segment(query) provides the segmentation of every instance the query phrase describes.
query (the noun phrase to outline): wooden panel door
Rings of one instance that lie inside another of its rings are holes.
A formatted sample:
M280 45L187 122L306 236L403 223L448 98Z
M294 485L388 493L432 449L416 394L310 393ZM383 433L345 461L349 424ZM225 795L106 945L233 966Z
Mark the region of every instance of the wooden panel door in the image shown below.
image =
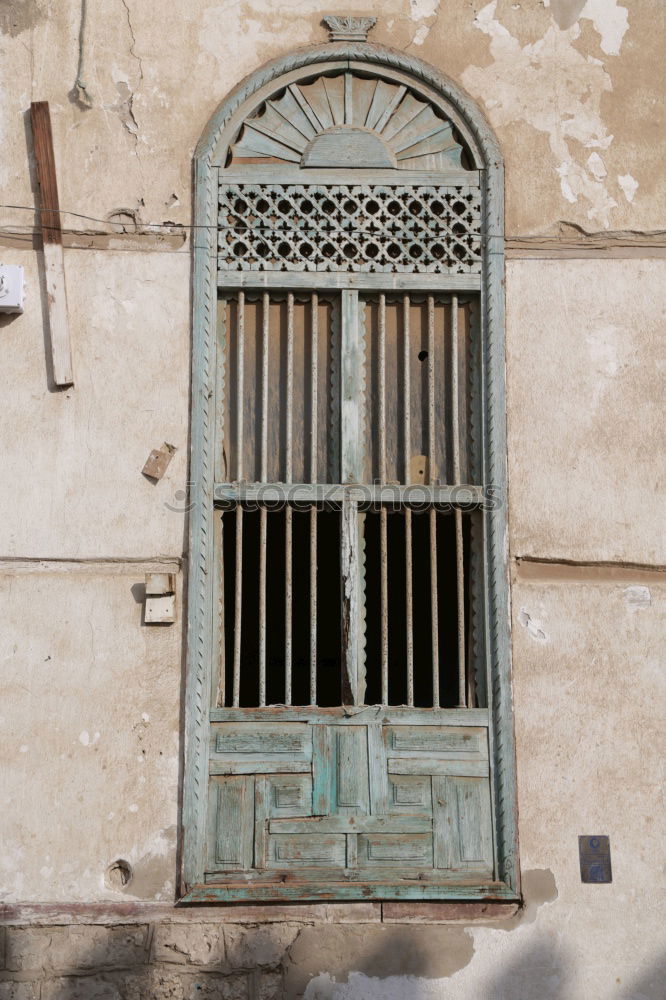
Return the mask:
M435 887L465 880L493 880L493 855L487 731L482 710L471 710L473 724L433 725L432 711L427 713L428 725L423 725L425 713L362 709L348 716L336 710L312 710L305 722L306 711L270 709L271 723L252 720L213 723L210 748L211 802L206 882L229 889L230 898L243 887L247 895L318 897L340 893L343 886L366 886L371 894L419 880Z

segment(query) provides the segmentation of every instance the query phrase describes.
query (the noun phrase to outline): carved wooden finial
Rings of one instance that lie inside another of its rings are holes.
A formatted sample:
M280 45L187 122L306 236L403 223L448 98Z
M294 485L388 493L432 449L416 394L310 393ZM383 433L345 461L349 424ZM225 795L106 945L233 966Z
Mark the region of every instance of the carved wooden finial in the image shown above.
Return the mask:
M329 41L333 42L340 41L358 41L363 42L367 41L367 35L376 23L376 17L360 17L332 15L327 15L323 19L329 30Z

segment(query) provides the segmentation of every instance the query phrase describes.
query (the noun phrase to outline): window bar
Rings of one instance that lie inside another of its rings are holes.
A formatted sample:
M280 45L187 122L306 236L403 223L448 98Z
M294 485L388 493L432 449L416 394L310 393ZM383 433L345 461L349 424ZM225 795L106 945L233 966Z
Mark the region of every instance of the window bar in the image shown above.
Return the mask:
M239 707L240 681L241 639L242 617L242 585L243 567L242 562L243 540L243 512L242 507L239 503L236 507L235 563L235 594L233 672L233 707Z
M262 351L261 390L261 422L260 481L263 483L267 482L267 425L268 391L269 310L270 304L269 293L264 292L262 298Z
M458 707L462 708L466 707L466 684L464 594L463 533L461 510L456 507L455 512L456 557L458 652ZM458 346L458 297L453 294L451 302L451 358L452 380L452 446L454 485L459 485L461 472L460 466L459 415L459 369Z
M382 704L388 705L388 568L387 537L387 510L383 503L380 508L380 570L381 642L381 672ZM386 372L385 359L386 337L386 301L384 293L379 295L379 305L378 378L379 384L378 416L379 444L379 475L381 486L386 484Z
M360 620L359 609L360 596L359 589L358 561L359 557L358 514L356 501L346 501L342 504L341 519L341 559L343 604L342 617L342 636L343 652L342 675L342 705L355 705L357 701L358 649L358 632Z
M310 701L314 706L317 702L317 684L316 671L317 649L317 510L314 503L310 510ZM311 316L311 429L310 452L310 478L313 485L317 482L318 406L318 296L315 292L311 296L310 312Z
M225 592L225 576L223 571L216 574L214 583L215 605L217 612L217 630L218 666L216 682L216 690L213 694L215 707L225 707L227 696L226 671L227 665L227 657L226 644L223 638L226 634L227 630ZM224 553L224 534L228 526L223 513L215 518L215 529L219 532L217 544L217 548L220 553Z
M431 627L433 708L440 708L439 665L439 639L437 557L437 514L434 505L429 510L430 552ZM429 480L431 486L436 483L435 440L435 321L434 296L428 296L427 304L428 310L428 458Z
M259 591L259 704L263 707L266 703L266 561L267 539L267 509L261 506L260 511ZM270 303L269 294L265 292L262 297L262 405L261 428L261 467L260 478L262 482L267 482L267 419L268 397L268 357L269 335L269 311Z
M267 539L267 510L263 505L260 509L259 597L259 706L264 707L266 703L266 561Z
M405 523L406 621L407 685L407 704L412 707L414 703L413 627L412 559L412 534L411 511L407 506L404 511ZM409 315L410 303L409 295L403 295L403 391L404 425L403 431L404 447L404 483L409 486L411 479L411 410L410 387L410 319Z
M359 304L358 293L354 290L343 290L341 296L340 439L340 471L343 484L358 483L362 476L362 452L360 410L362 386L362 362ZM341 628L342 650L342 705L356 704L359 696L359 631L361 619L361 587L358 503L344 496L340 526L341 534L342 617Z
M291 506L287 503L285 510L285 704L290 706L292 698L292 512ZM286 461L285 478L288 488L293 476L293 445L292 436L293 414L293 372L294 350L294 296L291 291L287 297L287 357L286 390Z
M242 588L243 512L242 507L239 503L236 508L235 561L234 632L233 669L233 684L232 689L233 707L239 707L242 612ZM236 451L236 474L239 484L243 477L243 451L244 359L245 294L240 290L238 298L237 343L237 369L236 428L237 432Z
M244 401L244 345L245 323L245 294L243 290L238 293L237 316L237 361L236 384L236 428L237 432L236 451L236 478L239 483L243 478L243 419Z

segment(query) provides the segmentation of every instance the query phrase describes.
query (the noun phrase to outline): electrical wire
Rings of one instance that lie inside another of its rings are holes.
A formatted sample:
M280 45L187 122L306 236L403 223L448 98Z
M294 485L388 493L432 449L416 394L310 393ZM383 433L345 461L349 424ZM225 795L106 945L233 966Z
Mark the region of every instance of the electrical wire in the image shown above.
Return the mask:
M170 235L175 235L181 231L190 231L203 230L216 232L221 229L230 230L237 230L237 225L166 223L135 223L137 230L128 232L128 223L116 222L109 219L103 219L63 209L56 209L41 210L35 206L0 204L0 209L6 209L39 212L40 215L48 213L80 219L89 222L94 222L109 226L121 227L119 231L115 231L106 235L144 235L159 234L159 231L165 231ZM247 232L254 234L268 233L273 234L278 230L269 226L247 227ZM469 235L487 238L500 235L491 231L480 228ZM349 228L344 231L351 233L366 233L366 230ZM77 233L77 230L68 229L62 231L68 233ZM305 234L305 230L298 229L299 233Z

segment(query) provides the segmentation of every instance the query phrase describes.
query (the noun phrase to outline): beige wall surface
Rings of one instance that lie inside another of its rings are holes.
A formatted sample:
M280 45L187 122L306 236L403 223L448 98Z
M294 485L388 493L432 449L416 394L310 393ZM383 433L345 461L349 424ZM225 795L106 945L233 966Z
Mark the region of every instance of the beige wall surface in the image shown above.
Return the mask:
M0 42L3 101L0 116L3 151L0 185L12 204L33 205L23 118L31 100L47 100L51 103L62 209L104 220L117 211L132 212L141 223L190 222L191 156L207 120L227 91L262 63L300 46L326 41L320 19L331 7L311 0L273 3L200 0L83 4L78 0L4 1L0 10ZM427 60L452 77L476 99L496 131L507 161L507 232L513 236L557 231L560 223L590 231L664 228L666 210L664 190L659 184L665 130L661 64L666 8L659 0L639 0L625 5L616 0L492 0L488 3L459 0L388 0L372 12L379 17L371 39ZM342 12L368 13L372 4L350 0ZM14 211L12 220L30 224L25 212Z
M513 556L562 560L624 562L663 566L666 562L666 536L663 530L663 507L666 484L663 425L666 366L666 260L585 260L510 260L507 265L507 398L509 478L510 543Z
M362 1000L656 1000L663 995L663 823L664 469L663 425L666 202L659 175L664 156L662 47L666 6L658 0L492 0L386 0L371 38L436 64L474 97L496 131L505 157L509 257L506 270L509 529L520 850L526 909L514 919L422 925L380 910L309 908L273 917L282 930L256 930L251 955L239 930L226 928L233 912L206 908L207 928L159 929L130 947L178 970L126 988L107 980L82 986L77 973L93 967L84 935L57 938L65 951L45 970L40 939L8 938L0 997L64 1000L223 996ZM191 164L194 147L220 99L248 72L299 45L325 42L321 18L331 8L311 0L271 3L42 0L0 0L0 190L0 260L26 268L25 314L0 317L3 419L0 425L0 730L0 896L24 921L41 922L37 903L58 904L61 922L75 918L70 904L149 904L168 913L176 888L183 693L183 571L189 422ZM75 386L56 392L49 377L27 116L31 100L50 101L63 220ZM176 624L152 629L141 623L144 575L158 568L178 574ZM597 832L611 837L614 876L612 885L581 885L576 837ZM155 484L140 474L149 452L165 441L177 448L164 478ZM197 992L193 969L221 969L227 961L219 992ZM131 862L135 876L124 889L109 881L108 869L119 858ZM368 14L370 5L350 0L342 12Z

